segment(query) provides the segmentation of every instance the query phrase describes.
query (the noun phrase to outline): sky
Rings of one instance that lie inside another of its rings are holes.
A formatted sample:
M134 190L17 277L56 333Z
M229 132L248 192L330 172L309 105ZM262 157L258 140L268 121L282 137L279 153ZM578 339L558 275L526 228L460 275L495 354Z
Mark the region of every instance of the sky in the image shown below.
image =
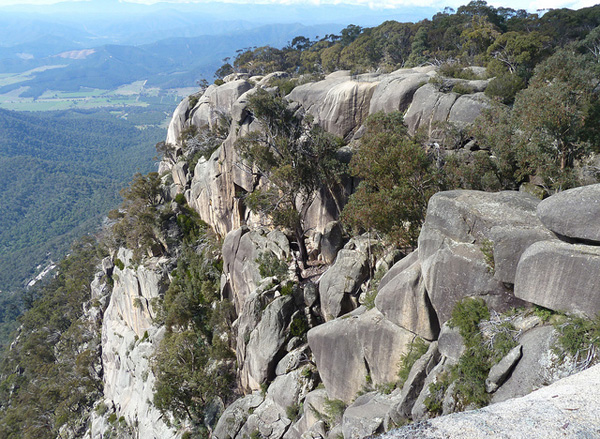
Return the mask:
M270 3L289 4L304 4L308 5L329 4L336 4L343 3L357 5L364 5L374 9L379 9L400 8L404 6L409 6L416 7L420 6L437 7L442 9L446 6L455 7L468 3L468 0L461 1L459 0L216 0L232 3L257 3L266 4ZM597 0L506 0L504 1L488 1L489 4L497 7L501 6L516 9L526 9L533 12L539 9L554 8L562 8L579 9L585 7L593 6ZM0 6L27 4L35 4L39 5L56 3L63 0L0 0ZM213 0L166 0L170 3L200 3ZM132 3L137 3L152 4L160 1L164 2L165 0L126 0ZM66 0L67 1L93 1L91 0Z

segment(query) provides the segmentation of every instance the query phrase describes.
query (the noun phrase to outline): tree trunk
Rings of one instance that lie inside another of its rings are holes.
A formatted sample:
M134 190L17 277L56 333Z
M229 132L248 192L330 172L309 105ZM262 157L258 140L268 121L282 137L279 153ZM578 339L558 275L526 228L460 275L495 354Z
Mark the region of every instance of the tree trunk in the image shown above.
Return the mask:
M308 253L304 239L304 235L302 227L298 225L294 231L296 240L298 244L300 255L300 259L301 269L305 269L308 259Z

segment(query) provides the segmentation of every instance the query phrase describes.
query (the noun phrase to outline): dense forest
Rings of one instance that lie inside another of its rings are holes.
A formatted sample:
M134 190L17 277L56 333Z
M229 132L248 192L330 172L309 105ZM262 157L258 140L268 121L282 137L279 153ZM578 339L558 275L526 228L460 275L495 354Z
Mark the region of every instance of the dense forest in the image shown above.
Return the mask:
M318 188L339 185L345 176L362 181L343 209L338 206L347 232L375 231L389 246L414 247L430 196L438 190L456 188L490 190L517 189L525 183L535 183L540 197L596 179L597 173L582 174L583 164L599 151L599 114L600 6L576 11L552 10L540 16L475 1L454 11L449 9L419 23L386 22L370 30L350 25L338 35L328 35L316 42L299 36L283 49L264 47L240 51L231 64L227 62L216 72L217 83L232 72L262 75L283 69L293 75L276 83L281 93L258 92L249 99L248 110L269 132L246 135L236 146L239 153L270 181L271 187L263 187L243 199L250 209L271 217L272 223L292 232L299 247L298 265L305 264L304 233L297 204L300 195L310 201ZM207 437L204 422L209 397L220 391L226 401L233 395L232 348L215 334L229 331L233 313L216 287L222 268L217 240L180 195L166 204L159 174L137 175L127 190L121 210L112 212L113 232L101 246L81 242L61 264L59 276L37 291L19 321L23 325L16 346L6 352L0 368L0 437L56 437L59 431L79 433L83 414L90 411L101 387L97 377L92 375L97 338L78 321L88 290L99 255L122 246L132 248L136 265L151 250L168 256L180 255L160 305L156 321L166 326L166 334L152 360L156 381L154 404L168 418L194 426L194 437ZM443 90L449 77L473 78L468 66L484 66L491 81L485 93L496 102L468 131L457 133L448 126L446 140L462 145L472 141L487 148L470 163L449 155L441 166L427 150L427 140L420 134L410 137L399 113L372 115L365 124L364 136L355 144L351 163L340 163L334 154L343 142L302 120L290 110L285 95L298 84L342 68L356 73L382 71L427 64L437 65L441 74L431 82ZM76 119L50 114L53 128L45 138L28 139L2 148L7 170L27 162L18 174L29 176L22 191L13 189L14 176L2 183L4 207L16 207L19 213L2 213L5 224L13 226L1 240L12 244L2 249L15 264L22 263L16 257L50 229L59 237L72 232L67 209L74 196L117 193L120 178L131 169L125 165L152 132L140 132L128 149L111 135L126 127L100 120L97 127L83 115ZM31 209L49 204L46 223L21 229L19 219ZM0 113L9 133L26 133L33 122L9 113ZM100 197L97 202L70 206L98 217L110 202ZM50 145L57 143L71 145L68 156ZM264 262L265 273L271 274L278 261ZM298 335L304 335L308 327L304 324ZM51 193L55 202L46 202Z
M286 71L296 74L320 74L346 69L359 73L374 71L391 71L395 69L430 64L438 65L447 64L487 66L490 70L489 75L496 78L515 73L524 80L529 79L536 64L553 53L556 49L577 41L585 40L584 45L597 57L598 32L589 33L600 24L600 10L597 6L573 11L565 9L550 10L540 16L526 11L500 7L496 8L481 0L476 0L455 10L448 8L428 19L415 23L402 23L388 21L370 29L350 24L338 34L326 35L317 41L299 35L282 49L266 46L240 51L231 63L227 62L214 74L218 79L232 72L246 72L257 75L277 71Z
M130 122L118 120L108 113L19 113L1 110L0 115L0 177L2 226L0 230L0 290L7 291L23 286L22 282L34 273L35 267L50 260L59 261L75 238L96 228L102 217L119 202L119 191L136 171L147 172L152 169L153 145L164 136L164 130L156 128L138 129Z

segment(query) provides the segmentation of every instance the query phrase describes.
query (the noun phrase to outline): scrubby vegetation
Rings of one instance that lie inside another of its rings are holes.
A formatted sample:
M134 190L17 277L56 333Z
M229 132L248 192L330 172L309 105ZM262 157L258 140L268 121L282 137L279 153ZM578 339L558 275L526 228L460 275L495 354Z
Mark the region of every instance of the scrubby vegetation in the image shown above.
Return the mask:
M228 62L216 72L216 76L221 77L234 72L247 72L253 75L262 75L275 71L287 71L294 74L319 74L348 69L356 73L371 71L389 71L402 67L413 67L428 63L447 66L443 70L448 76L472 79L474 75L463 70L462 66L475 65L487 66L492 76L505 79L515 76L528 80L536 64L550 54L554 48L585 39L593 53L594 34L588 32L600 24L600 14L597 7L585 8L575 11L563 9L550 10L540 16L526 11L488 5L485 1L476 0L456 9L448 8L428 19L415 23L401 23L389 21L370 29L350 24L337 35L329 34L316 41L299 35L282 49L265 46L244 50L235 57L232 64Z
M443 187L442 176L432 157L428 155L417 140L410 138L403 123L403 116L398 111L386 114L378 113L370 116L366 122L366 132L361 139L357 150L352 159L351 166L352 174L360 179L358 189L351 196L342 216L345 223L356 230L368 230L372 229L387 235L393 243L403 246L414 246L424 219L429 198Z
M497 314L491 315L484 301L479 298L466 298L456 304L453 310L451 319L448 323L452 327L456 327L463 339L465 350L457 364L435 382L431 384L429 390L430 394L425 401L425 405L432 414L439 415L442 410L442 400L452 383L453 392L452 396L461 410L470 407L482 407L489 403L491 396L486 390L485 382L492 366L502 359L513 347L517 346L516 339L520 333L511 326L510 319L503 319Z
M559 334L555 350L560 359L566 354L572 358L573 368L576 371L582 370L590 366L598 361L598 357L597 353L600 348L600 315L593 319L575 316L570 316L559 320L555 325L555 327Z
M83 304L89 303L91 295L90 284L97 269L97 264L103 251L93 239L84 239L73 246L70 255L61 262L58 268L58 276L34 292L28 309L19 319L20 326L16 340L5 354L0 365L0 438L57 438L60 430L73 435L86 428L85 419L93 404L102 392L102 378L94 371L100 360L100 329L91 322L81 320L84 311Z
M304 236L305 228L303 223L306 211L321 188L326 188L336 200L336 186L339 182L344 169L342 164L336 157L336 152L341 145L341 141L318 126L310 123L290 109L286 100L259 88L256 93L249 97L249 110L264 128L261 132L255 131L238 140L236 147L249 162L252 168L247 171L260 176L270 183L267 187L256 190L246 197L246 203L253 211L262 213L270 217L275 225L287 228L293 232L300 251L301 263L305 264L308 258Z
M407 379L412 368L418 359L422 357L426 353L429 346L423 339L417 337L410 345L408 351L401 357L399 366L397 387L401 389Z

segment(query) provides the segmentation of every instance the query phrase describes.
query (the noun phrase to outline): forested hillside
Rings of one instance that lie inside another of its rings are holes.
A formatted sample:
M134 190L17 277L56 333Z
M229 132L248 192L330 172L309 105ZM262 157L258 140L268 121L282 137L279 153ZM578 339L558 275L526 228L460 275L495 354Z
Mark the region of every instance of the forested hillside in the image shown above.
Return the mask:
M36 266L51 260L58 261L75 238L97 227L102 217L119 202L119 191L136 171L147 172L151 170L155 153L154 144L164 136L164 130L156 128L138 129L126 121L119 121L107 113L18 113L1 110L0 115L0 213L2 220L0 231L0 290L7 291L23 286L23 281L34 273Z

